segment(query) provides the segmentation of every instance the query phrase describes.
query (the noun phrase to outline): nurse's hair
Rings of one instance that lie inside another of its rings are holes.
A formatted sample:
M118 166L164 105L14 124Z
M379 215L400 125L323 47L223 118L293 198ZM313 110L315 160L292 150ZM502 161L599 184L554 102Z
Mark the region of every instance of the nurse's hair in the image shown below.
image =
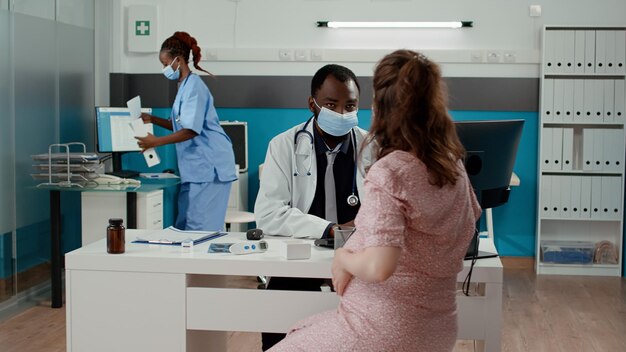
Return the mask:
M161 47L161 52L166 51L172 58L179 56L183 57L186 63L189 63L190 53L193 53L193 64L195 68L204 72L210 75L213 75L211 73L201 68L198 63L200 62L201 56L201 49L197 44L196 39L189 35L187 32L178 31L164 41Z
M355 74L351 70L346 67L340 65L334 64L328 64L319 69L315 74L312 79L311 84L311 96L315 97L315 95L321 87L328 76L331 75L341 82L345 83L350 80L354 82L357 87L359 94L360 92L360 87L357 79Z
M410 50L397 50L383 58L376 66L373 79L372 125L366 143L372 143L375 156L379 159L392 152L398 150L409 152L421 160L427 166L430 184L442 187L447 184L454 185L461 172L459 161L464 155L464 149L459 139L453 122L448 113L447 106L447 94L439 66L421 54Z

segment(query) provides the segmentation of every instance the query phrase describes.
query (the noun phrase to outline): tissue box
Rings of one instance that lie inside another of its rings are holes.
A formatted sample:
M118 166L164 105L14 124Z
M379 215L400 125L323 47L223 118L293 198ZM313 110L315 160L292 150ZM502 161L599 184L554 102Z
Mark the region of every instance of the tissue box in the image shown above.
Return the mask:
M309 259L311 255L311 246L310 242L306 242L302 240L285 240L280 243L280 254L288 260Z
M542 241L541 244L543 263L568 264L591 264L593 259L594 247L595 247L594 243L585 241Z

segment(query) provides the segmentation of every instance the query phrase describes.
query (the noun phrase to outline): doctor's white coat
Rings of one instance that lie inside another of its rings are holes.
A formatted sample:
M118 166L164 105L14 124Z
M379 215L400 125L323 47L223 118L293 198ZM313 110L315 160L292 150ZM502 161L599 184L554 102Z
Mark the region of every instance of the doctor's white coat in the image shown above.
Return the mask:
M257 197L254 210L257 227L263 230L267 235L320 238L330 222L322 218L307 214L314 198L317 181L317 170L315 150L310 140L305 133L298 134L298 146L294 142L295 134L304 127L305 122L280 134L272 139L269 144L260 181L260 188ZM371 165L373 158L370 150L369 145L362 153L357 155L357 176L356 183L361 203L364 197L363 181L365 176L365 169ZM367 131L355 126L356 150L359 152ZM307 131L313 135L313 121L307 125ZM294 175L296 171L296 163L298 175ZM310 170L311 176L306 174Z

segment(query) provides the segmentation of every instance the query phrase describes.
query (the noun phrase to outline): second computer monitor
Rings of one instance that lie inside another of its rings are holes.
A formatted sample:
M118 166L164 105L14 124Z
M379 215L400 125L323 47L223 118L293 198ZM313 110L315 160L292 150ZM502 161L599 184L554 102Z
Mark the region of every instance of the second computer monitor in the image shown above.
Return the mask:
M492 208L506 203L508 199L510 181L524 124L524 120L490 120L486 121L465 121L455 122L458 135L466 151L465 165L470 181L483 208Z

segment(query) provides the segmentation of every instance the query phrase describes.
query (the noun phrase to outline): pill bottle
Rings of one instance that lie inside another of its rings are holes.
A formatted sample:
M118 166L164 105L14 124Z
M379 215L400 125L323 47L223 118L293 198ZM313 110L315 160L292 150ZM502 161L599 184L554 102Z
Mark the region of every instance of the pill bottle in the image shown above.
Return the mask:
M109 221L109 225L107 228L107 252L113 254L120 254L125 252L125 228L123 225L123 219L119 218L110 218Z

